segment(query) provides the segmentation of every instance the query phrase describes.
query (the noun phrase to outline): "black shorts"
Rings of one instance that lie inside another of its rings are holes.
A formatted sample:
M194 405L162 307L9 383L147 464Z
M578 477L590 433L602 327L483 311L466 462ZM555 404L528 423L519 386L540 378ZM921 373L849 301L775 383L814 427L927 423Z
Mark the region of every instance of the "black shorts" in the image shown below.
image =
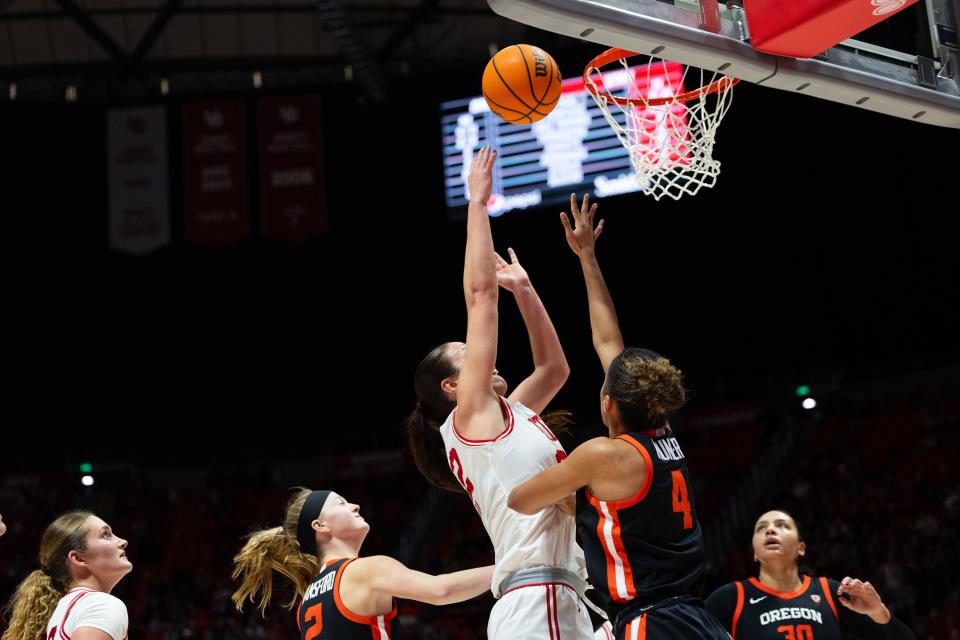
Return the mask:
M697 602L683 602L656 608L640 615L625 623L620 623L623 628L617 629L616 640L730 640L730 636L717 620L711 615L701 603Z

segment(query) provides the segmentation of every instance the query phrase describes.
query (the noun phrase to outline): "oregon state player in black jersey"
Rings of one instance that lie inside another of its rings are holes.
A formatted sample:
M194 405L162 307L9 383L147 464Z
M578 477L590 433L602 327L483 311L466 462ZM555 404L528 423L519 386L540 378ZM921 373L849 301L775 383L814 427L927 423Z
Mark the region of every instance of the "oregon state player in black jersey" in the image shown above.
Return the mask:
M272 594L272 572L276 571L291 580L295 587L294 597L287 603L288 609L297 604L297 622L302 640L384 640L397 638L395 597L439 605L463 601L483 593L491 587L493 566L434 576L409 569L396 560L385 556L359 557L360 548L370 528L359 512L359 507L332 491L312 491L300 488L288 505L283 526L250 534L244 548L235 556L233 578L241 583L231 598L239 611L248 599L264 613Z
M561 463L538 474L512 491L507 504L521 513L533 513L576 492L578 533L585 553L588 575L614 625L615 638L631 640L670 638L728 640L728 633L709 615L698 597L704 580L705 552L683 451L668 424L668 414L684 405L686 398L680 372L664 357L645 349L625 349L615 311L594 252L595 240L603 230L603 220L594 228L595 204L590 208L588 195L579 207L574 194L570 197L573 226L565 213L561 217L569 246L579 257L587 287L593 342L606 376L601 393L601 415L610 435L585 442Z
M840 640L851 634L862 640L913 640L914 634L889 612L871 583L845 577L841 582L799 574L798 561L807 551L794 519L785 511L770 511L760 516L755 525L752 542L755 560L760 564L759 577L724 585L709 596L706 603L709 610L724 626L735 640Z

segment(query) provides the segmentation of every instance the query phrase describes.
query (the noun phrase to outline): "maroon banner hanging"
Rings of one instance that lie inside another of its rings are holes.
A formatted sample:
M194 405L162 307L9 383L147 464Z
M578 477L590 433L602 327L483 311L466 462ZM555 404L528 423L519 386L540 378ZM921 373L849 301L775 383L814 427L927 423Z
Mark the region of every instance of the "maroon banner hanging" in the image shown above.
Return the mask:
M250 236L250 217L248 204L245 111L243 101L188 103L184 108L184 136L186 216L186 235L189 242L212 247L225 247Z
M260 140L261 193L263 234L266 238L294 243L304 243L327 229L323 168L321 159L319 113L319 101L314 95L297 97L265 98L258 101L258 127Z

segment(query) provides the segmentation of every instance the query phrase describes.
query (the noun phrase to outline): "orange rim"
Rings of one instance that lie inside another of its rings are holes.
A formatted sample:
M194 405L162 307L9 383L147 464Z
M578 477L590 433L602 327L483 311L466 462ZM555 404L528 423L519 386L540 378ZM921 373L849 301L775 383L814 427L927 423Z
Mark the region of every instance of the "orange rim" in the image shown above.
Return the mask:
M729 76L723 76L717 80L700 88L677 95L647 100L643 98L623 98L615 96L598 86L592 77L594 72L600 73L601 68L613 62L642 54L618 48L611 48L598 55L587 64L583 76L584 86L596 99L614 103L622 107L631 106L639 107L660 106L677 102L685 102L726 89L738 83L740 79ZM599 85L603 84L601 72Z

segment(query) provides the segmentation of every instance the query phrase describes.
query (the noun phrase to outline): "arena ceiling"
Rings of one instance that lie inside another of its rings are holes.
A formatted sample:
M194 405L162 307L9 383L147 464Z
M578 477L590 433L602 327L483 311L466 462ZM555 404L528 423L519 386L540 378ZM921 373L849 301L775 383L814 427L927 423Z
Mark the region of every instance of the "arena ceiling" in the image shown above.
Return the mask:
M73 86L85 99L94 96L107 100L151 98L165 92L176 94L245 89L260 84L265 87L312 86L348 81L361 82L366 96L376 102L386 99L388 79L485 59L491 47L519 40L526 28L495 15L483 0L91 0L0 0L0 99L64 99L66 87Z

